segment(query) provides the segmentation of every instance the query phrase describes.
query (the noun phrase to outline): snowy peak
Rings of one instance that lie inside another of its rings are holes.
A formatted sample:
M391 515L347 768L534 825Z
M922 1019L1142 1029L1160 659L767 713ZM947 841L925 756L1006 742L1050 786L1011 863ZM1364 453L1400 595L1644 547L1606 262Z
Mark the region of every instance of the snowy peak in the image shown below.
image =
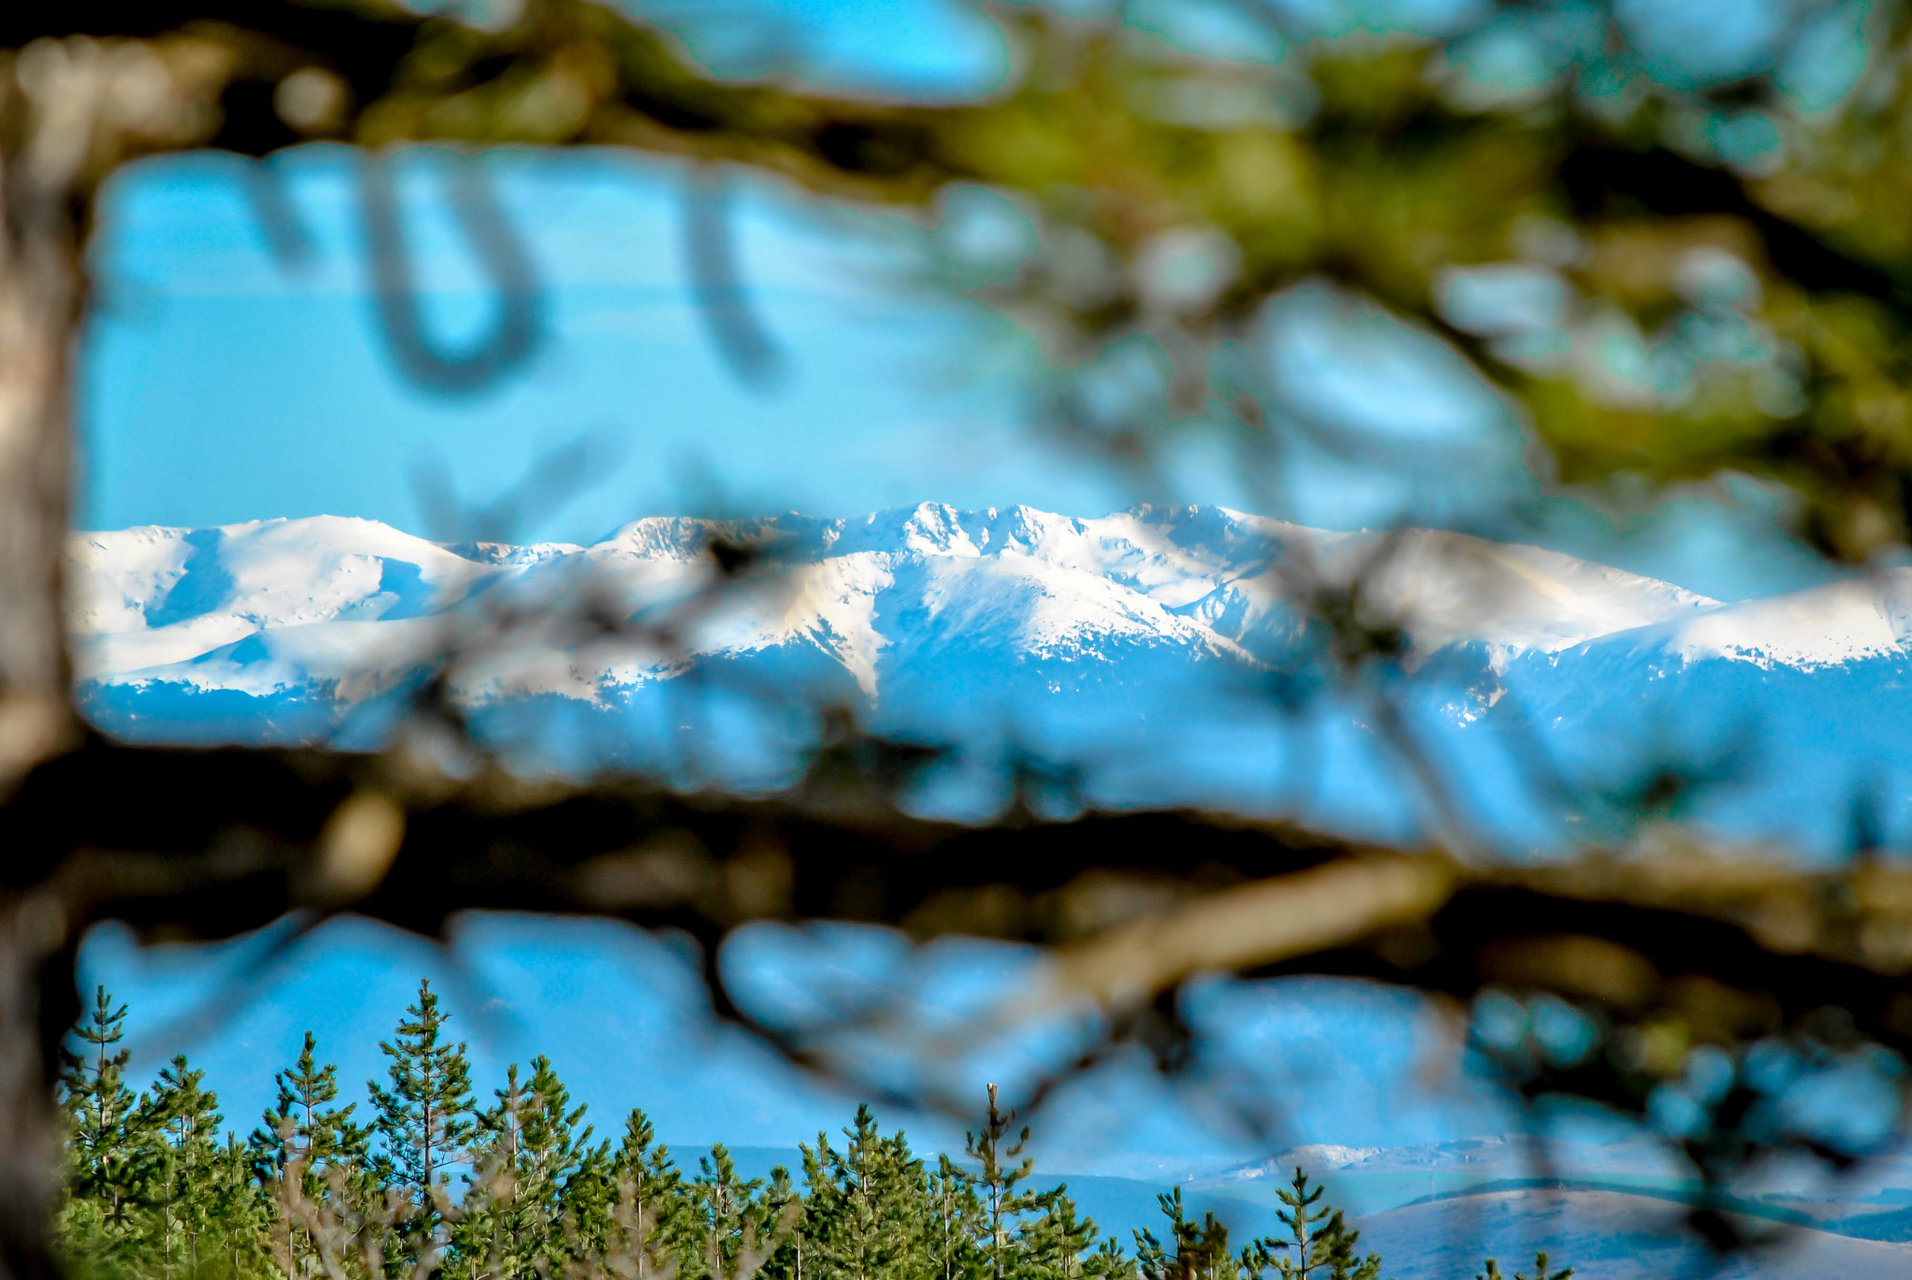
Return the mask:
M1451 532L1412 530L1394 534L1358 535L1341 544L1336 570L1350 581L1367 565L1373 565L1368 587L1399 616L1418 644L1430 649L1474 639L1510 650L1558 651L1604 635L1693 618L1719 607L1719 602L1669 584L1531 546L1495 543Z
M1812 669L1901 652L1912 633L1912 567L1879 571L1792 594L1722 607L1678 624L1672 631L1668 645L1688 661L1719 657Z
M189 661L259 633L327 624L393 622L445 607L463 593L484 569L445 548L372 521L321 517L294 521L278 520L201 530L144 527L115 532L75 535L66 554L71 596L69 618L82 674L100 675Z

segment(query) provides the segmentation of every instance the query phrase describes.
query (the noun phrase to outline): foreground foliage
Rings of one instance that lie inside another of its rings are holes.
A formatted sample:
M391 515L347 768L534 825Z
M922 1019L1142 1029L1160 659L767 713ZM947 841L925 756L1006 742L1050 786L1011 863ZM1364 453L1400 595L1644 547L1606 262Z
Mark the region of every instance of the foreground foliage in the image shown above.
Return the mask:
M1768 1158L1864 1156L1838 1123L1799 1128L1788 1097L1822 1065L1862 1067L1904 1103L1911 1095L1912 874L1875 852L1907 843L1904 814L1853 750L1846 861L1757 865L1704 831L1666 843L1664 824L1745 782L1743 753L1694 739L1680 716L1633 767L1580 774L1513 731L1503 746L1567 812L1609 815L1571 864L1493 863L1466 779L1419 732L1410 617L1379 607L1363 583L1287 563L1283 590L1320 640L1321 672L1267 684L1257 722L1305 748L1321 708L1349 705L1392 741L1404 810L1434 816L1423 845L1377 852L1339 833L1204 813L1077 812L1066 772L1030 759L1027 795L988 828L922 819L897 800L923 751L869 738L841 706L795 707L815 732L814 769L784 794L680 794L681 770L561 784L511 775L516 743L483 741L448 696L460 673L523 640L510 619L444 639L404 727L381 752L191 751L112 741L81 723L64 620L74 386L89 302L110 298L87 247L105 185L130 160L209 147L260 160L307 142L355 149L370 293L393 364L424 393L460 395L520 374L546 334L543 281L481 164L447 161L450 200L497 302L498 323L467 345L426 324L389 151L406 143L606 148L677 158L686 179L685 259L716 347L744 381L764 381L776 349L751 320L722 210L729 169L918 219L926 235L924 277L992 310L1033 365L1031 408L1073 460L1173 471L1178 439L1229 452L1257 509L1297 516L1289 459L1331 456L1361 490L1431 493L1461 479L1466 510L1416 497L1400 518L1514 536L1544 524L1555 498L1592 501L1625 526L1668 484L1742 485L1831 569L1899 563L1912 533L1912 242L1903 217L1912 149L1912 6L1817 0L1778 7L1766 35L1716 16L1656 23L1678 6L1609 3L1457 6L1438 32L1317 25L1288 5L1234 0L1260 39L1176 44L1145 13L1203 5L1003 6L1012 73L994 93L943 103L817 93L799 78L713 76L669 35L604 0L413 6L390 0L82 0L0 7L0 639L0 821L10 840L0 931L0 1276L43 1280L53 1199L45 1041L74 1015L76 940L103 919L177 936L228 937L292 913L355 912L429 934L462 909L588 911L688 933L714 958L731 930L755 920L850 919L1043 944L1102 1026L1178 1071L1201 1062L1202 1038L1173 1012L1175 991L1203 971L1351 973L1465 1003L1505 992L1582 1009L1597 1037L1566 1056L1525 1031L1491 1055L1515 1089L1644 1115L1669 1099L1694 1119L1669 1145L1697 1178L1692 1225L1722 1249L1741 1243L1725 1190ZM1417 351L1496 409L1492 448L1398 426L1329 395L1299 331L1342 334L1366 352ZM534 634L621 632L669 654L775 557L721 545L711 592L606 613L587 592ZM430 1139L380 1186L471 1176L456 1080L390 1086ZM244 168L267 237L290 264L313 246L273 162ZM130 1207L111 1181L65 1217L99 1209L122 1235ZM97 1106L88 1149L140 1103L115 1096ZM748 1023L714 962L702 975L720 1015ZM187 1169L217 1143L198 1123L174 1133ZM1730 1086L1695 1092L1689 1067L1730 1060ZM446 1223L391 1229L408 1250L452 1231Z
M984 1119L960 1158L916 1156L901 1130L885 1136L866 1104L840 1136L801 1146L801 1182L781 1165L764 1178L744 1178L723 1144L698 1158L695 1172L679 1167L641 1110L632 1110L618 1136L599 1138L545 1056L534 1058L528 1077L514 1064L486 1103L474 1094L466 1045L449 1039L438 997L425 982L382 1051L389 1060L387 1083L369 1082L370 1114L341 1100L336 1065L321 1063L310 1031L295 1062L275 1074L276 1100L245 1139L229 1130L203 1074L180 1054L139 1094L126 1082L125 1007L101 988L67 1050L62 1081L67 1179L58 1237L70 1269L85 1276L208 1280L248 1277L478 1280L607 1275L670 1280L1172 1280L1380 1280L1382 1257L1358 1251L1359 1234L1299 1167L1280 1193L1285 1234L1231 1247L1228 1227L1211 1212L1191 1218L1180 1188L1160 1197L1161 1227L1134 1231L1134 1253L1079 1213L1065 1186L1035 1187L1027 1137L990 1085ZM1541 1255L1544 1280L1568 1280L1572 1269L1550 1273Z

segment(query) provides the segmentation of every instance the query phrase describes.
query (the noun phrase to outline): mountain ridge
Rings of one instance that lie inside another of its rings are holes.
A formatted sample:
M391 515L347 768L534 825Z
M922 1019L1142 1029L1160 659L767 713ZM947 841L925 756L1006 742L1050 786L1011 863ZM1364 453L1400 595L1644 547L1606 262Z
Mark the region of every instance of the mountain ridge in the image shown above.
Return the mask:
M1433 530L1326 532L1218 507L1146 506L1091 519L1015 507L967 511L929 502L846 520L791 515L738 521L646 516L593 544L435 543L369 520L326 516L189 530L155 526L75 535L67 552L80 703L104 728L133 737L369 743L385 732L436 657L510 616L486 650L463 653L450 674L454 695L497 728L565 738L558 767L639 767L680 777L683 734L716 744L713 773L727 783L770 787L790 778L807 740L806 705L847 702L878 732L956 747L975 783L953 809L984 813L1004 783L975 780L1011 757L1043 757L1086 779L1085 803L1285 808L1371 838L1412 839L1422 818L1400 792L1394 749L1370 728L1373 697L1396 698L1409 724L1454 761L1487 828L1523 848L1563 838L1560 819L1530 812L1549 779L1517 777L1537 755L1578 782L1655 766L1654 751L1712 759L1753 735L1781 785L1825 808L1848 803L1858 762L1895 781L1912 767L1893 726L1911 705L1912 570L1891 570L1769 599L1728 602L1546 549ZM1310 615L1315 600L1362 618L1381 661L1346 681L1331 633ZM564 625L541 606L583 594L634 635ZM681 623L669 611L717 584L724 555L744 566L729 592ZM1827 720L1882 759L1838 761L1815 736ZM1751 830L1798 834L1789 809L1751 810ZM1298 776L1311 751L1323 776ZM644 631L670 620L670 644ZM1912 821L1900 798L1886 819Z
M1502 544L1444 531L1330 533L1217 507L1140 507L1090 520L1017 507L969 512L927 503L873 513L860 521L792 516L733 521L651 516L631 522L596 544L438 543L362 518L325 516L257 521L205 529L153 526L75 534L66 560L81 585L69 618L79 638L159 630L207 614L235 584L230 570L216 565L222 546L238 547L249 568L309 579L326 552L340 560L326 575L342 588L371 560L412 565L411 586L466 585L488 571L534 568L560 560L645 562L651 566L692 563L716 535L769 546L787 559L811 562L859 557L996 560L1094 574L1227 640L1240 624L1218 626L1230 589L1267 588L1257 605L1280 593L1265 580L1271 562L1313 557L1319 576L1342 583L1381 540L1393 540L1392 558L1372 580L1385 603L1414 618L1435 649L1462 637L1553 651L1688 613L1727 606L1675 586L1524 544ZM363 583L356 601L290 600L255 588L232 616L260 628L405 616L375 610L377 595L403 591L383 574L377 589ZM1532 602L1510 630L1534 633L1510 639L1505 617L1464 628L1451 615L1455 605L1478 606L1482 588L1504 600L1519 589L1562 606L1556 616L1533 618ZM1574 606L1593 597L1587 579L1631 595L1634 612L1592 617ZM126 663L105 661L88 674L125 674ZM1460 597L1440 599L1426 589L1430 578ZM1562 571L1581 575L1581 583L1562 582Z

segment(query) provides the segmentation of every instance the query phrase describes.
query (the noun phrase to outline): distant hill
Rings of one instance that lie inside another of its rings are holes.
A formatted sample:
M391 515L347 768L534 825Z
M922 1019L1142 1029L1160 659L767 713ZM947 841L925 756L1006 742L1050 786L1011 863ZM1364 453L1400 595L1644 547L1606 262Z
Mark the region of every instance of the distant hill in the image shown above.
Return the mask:
M1695 1236L1683 1230L1678 1206L1649 1197L1611 1191L1523 1189L1444 1198L1362 1218L1362 1244L1384 1254L1387 1274L1406 1280L1437 1280L1474 1275L1485 1255L1506 1263L1529 1262L1536 1248L1546 1248L1557 1263L1576 1266L1578 1280L1674 1280L1678 1277L1716 1276L1719 1280L1843 1280L1847 1277L1892 1277L1912 1275L1912 1245L1851 1238L1821 1230L1747 1220L1747 1231L1776 1232L1772 1244L1718 1260Z
M1172 1189L1173 1184L1097 1175L1060 1174L1037 1171L1031 1182L1043 1188L1065 1183L1081 1214L1095 1221L1105 1237L1113 1237L1132 1249L1132 1229L1155 1226L1162 1220L1157 1197ZM1186 1204L1195 1216L1212 1211L1245 1239L1280 1229L1272 1209L1244 1198L1214 1191L1184 1190ZM774 1166L783 1165L801 1182L802 1172L801 1153L794 1148L742 1147L730 1149L740 1175L747 1178L767 1178ZM695 1174L700 1151L673 1148L671 1152L688 1174Z
M768 1147L728 1147L739 1177L744 1179L759 1178L767 1180L773 1168L780 1165L786 1168L800 1186L803 1178L802 1155L796 1148ZM669 1151L687 1176L696 1176L699 1158L708 1154L708 1150L701 1148L681 1148L673 1146Z
M1363 1248L1384 1254L1384 1275L1399 1280L1461 1280L1476 1275L1485 1256L1524 1266L1541 1247L1549 1250L1558 1265L1574 1265L1578 1280L1677 1280L1689 1276L1736 1280L1873 1280L1912 1274L1912 1209L1880 1205L1868 1211L1811 1226L1802 1212L1779 1203L1742 1202L1744 1231L1771 1242L1719 1261L1684 1225L1673 1188L1632 1190L1621 1187L1515 1185L1519 1180L1504 1180L1359 1217ZM1106 1176L1037 1173L1038 1186L1065 1183L1082 1213L1131 1250L1133 1229L1161 1222L1157 1198L1174 1184ZM1185 1201L1195 1217L1212 1210L1241 1241L1282 1231L1271 1202L1264 1204L1237 1194L1183 1185ZM764 1177L779 1163L800 1177L801 1154L792 1148L734 1148L738 1169L745 1177ZM1410 1164L1416 1152L1388 1161L1365 1155L1369 1164ZM1328 1171L1329 1195L1335 1199L1343 1178ZM694 1173L698 1152L674 1152Z
M1043 1184L1064 1183L1082 1213L1097 1223L1105 1237L1113 1237L1133 1250L1132 1231L1137 1228L1155 1229L1159 1237L1163 1220L1157 1197L1171 1190L1171 1186L1116 1177L1085 1175L1037 1175ZM1184 1188L1186 1211L1195 1219L1210 1211L1230 1227L1231 1236L1244 1240L1282 1230L1272 1208L1241 1197L1213 1191Z

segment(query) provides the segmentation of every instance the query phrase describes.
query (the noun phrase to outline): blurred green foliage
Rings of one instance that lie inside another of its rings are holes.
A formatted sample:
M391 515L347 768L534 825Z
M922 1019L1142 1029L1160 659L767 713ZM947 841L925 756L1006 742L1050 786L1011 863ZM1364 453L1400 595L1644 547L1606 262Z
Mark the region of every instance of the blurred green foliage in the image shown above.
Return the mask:
M1334 33L1263 0L1186 7L1229 12L1243 36L1240 57L1193 52L1121 5L1069 15L1022 3L990 6L1013 48L1011 77L984 99L936 105L816 93L792 76L727 81L696 65L670 34L593 0L529 0L489 26L376 1L123 4L94 0L75 10L0 19L0 49L85 35L146 51L190 109L131 116L100 154L100 172L137 151L211 145L257 155L305 140L622 145L777 173L828 195L918 209L942 233L942 279L1010 315L1047 358L1056 416L1102 446L1141 457L1174 425L1198 418L1265 435L1306 414L1255 355L1269 300L1309 282L1368 299L1464 356L1534 435L1541 478L1599 490L1741 472L1780 487L1799 532L1836 560L1866 563L1906 542L1912 482L1904 344L1912 317L1907 9L1816 0L1780 9L1622 5L1553 0L1452 9L1440 34L1412 34L1349 10ZM995 232L963 231L976 189L997 193ZM1111 398L1090 385L1139 355L1144 372Z
M791 76L727 81L697 66L669 34L592 0L530 0L488 27L373 0L125 5L97 0L68 11L0 19L0 48L81 34L148 47L196 109L100 150L104 166L142 149L213 145L258 155L308 139L627 146L770 171L829 195L919 209L942 232L941 279L1004 311L1046 356L1058 416L1108 448L1144 456L1161 433L1196 417L1263 434L1305 414L1253 354L1271 297L1323 281L1452 346L1503 396L1538 441L1541 478L1600 489L1742 472L1782 488L1799 532L1835 559L1862 564L1905 544L1912 487L1905 338L1912 321L1912 103L1905 73L1912 26L1904 6L1813 0L1765 15L1778 26L1748 44L1744 6L1697 10L1550 0L1456 9L1438 36L1353 20L1326 34L1272 2L1221 4L1246 32L1239 58L1192 52L1118 6L1085 17L1017 3L989 7L1013 46L1013 75L986 99L932 105L816 93ZM1092 415L1093 382L1139 351L1148 374ZM977 189L995 192L1007 230L964 232Z

